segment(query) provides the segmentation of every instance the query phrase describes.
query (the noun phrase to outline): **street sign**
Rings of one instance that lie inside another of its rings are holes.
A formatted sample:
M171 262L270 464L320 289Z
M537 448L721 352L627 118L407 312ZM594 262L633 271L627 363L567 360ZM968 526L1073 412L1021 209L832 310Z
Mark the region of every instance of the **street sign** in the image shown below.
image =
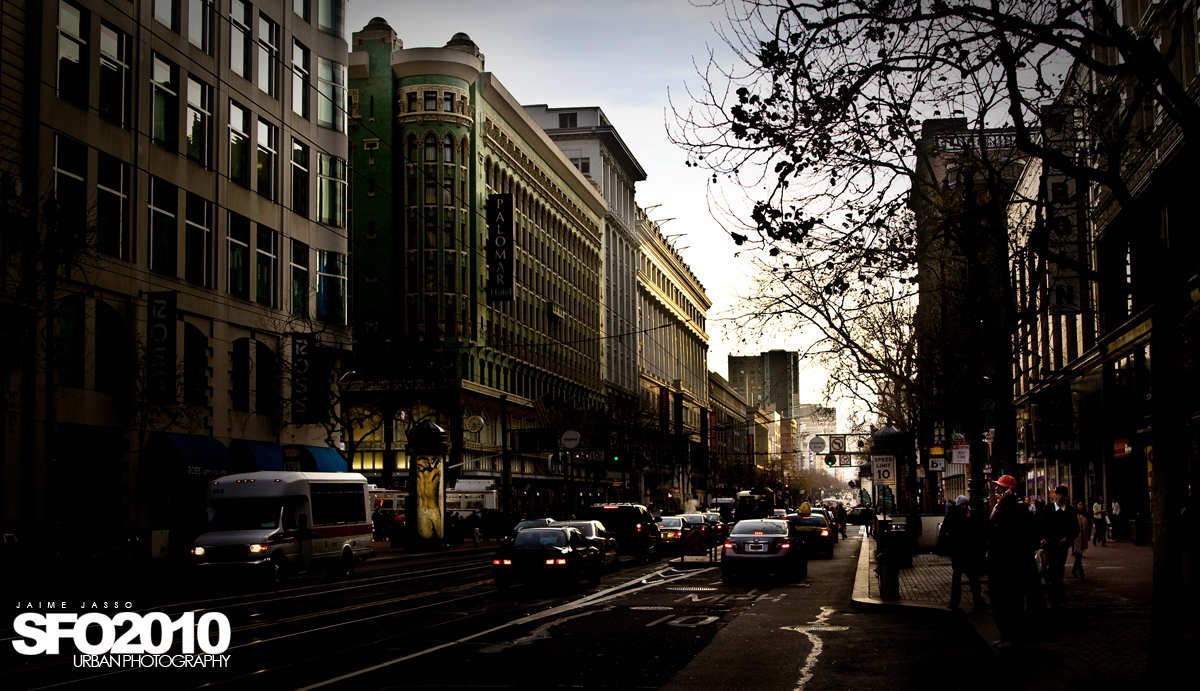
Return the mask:
M916 469L916 477L919 479L924 479L926 475L925 467L918 465Z
M708 549L707 538L704 532L697 528L692 528L688 534L685 543L685 554L688 556L702 556L708 553Z
M845 467L851 466L852 462L851 456L848 454L844 454L840 456L839 466L843 466L847 466Z
M594 461L598 461L602 460L603 456L602 450L598 449L594 449L591 453L591 459Z
M970 463L970 440L952 440L952 464L960 464L964 465Z
M826 448L826 442L824 438L819 436L814 436L809 442L808 446L809 450L816 454L822 454Z
M873 477L874 483L882 485L896 485L895 470L895 456L891 455L873 455L871 458Z
M580 443L580 435L577 431L567 430L563 434L560 440L563 447L567 449L574 449Z
M846 435L842 434L843 435L830 435L830 452L836 454L841 454L846 453L846 449L845 445L846 441Z
M929 460L929 468L931 472L944 472L945 460L943 457L931 457Z

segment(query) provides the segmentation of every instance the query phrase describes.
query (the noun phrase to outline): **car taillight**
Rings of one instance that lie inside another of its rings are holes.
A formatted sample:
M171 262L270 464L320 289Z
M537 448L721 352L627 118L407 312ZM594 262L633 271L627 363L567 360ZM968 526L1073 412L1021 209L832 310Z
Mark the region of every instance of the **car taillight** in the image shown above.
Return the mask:
M553 565L555 562L555 560L553 559L548 559L544 562L548 565Z
M675 537L677 538L681 538L683 534L682 531L676 531L675 533Z
M786 549L790 548L791 544L787 542L784 542L780 544L780 548L782 549Z
M821 535L822 537L826 537L829 535L829 531L827 529L821 531Z
M494 564L492 565L499 565L501 564L501 560L497 559L493 559L492 563Z
M735 548L735 544L731 542L728 541L723 544L724 549L733 549Z
M513 562L509 559L504 559L502 562L503 565L511 565L512 563Z
M642 530L642 525L643 524L640 523L636 524L636 528L637 532L641 532Z
M568 562L567 561L566 559L561 559L561 558L554 561L558 565L564 565Z

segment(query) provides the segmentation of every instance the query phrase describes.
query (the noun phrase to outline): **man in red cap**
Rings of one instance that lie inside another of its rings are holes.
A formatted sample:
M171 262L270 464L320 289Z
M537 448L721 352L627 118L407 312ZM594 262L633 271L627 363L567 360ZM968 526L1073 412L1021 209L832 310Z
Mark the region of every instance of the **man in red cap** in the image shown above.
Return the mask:
M1033 556L1039 537L1036 533L1033 515L1020 503L1016 494L1017 482L1012 476L1004 475L991 483L997 501L988 523L988 539L987 572L993 613L1001 638L991 645L1002 651L1024 643L1024 596Z

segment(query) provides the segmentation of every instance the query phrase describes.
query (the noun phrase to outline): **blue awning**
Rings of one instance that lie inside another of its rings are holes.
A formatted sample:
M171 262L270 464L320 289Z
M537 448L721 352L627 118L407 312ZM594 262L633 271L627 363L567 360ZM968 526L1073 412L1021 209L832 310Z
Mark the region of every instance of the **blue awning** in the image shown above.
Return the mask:
M146 453L152 457L172 461L179 464L185 474L196 476L214 476L228 474L231 465L229 452L221 442L213 437L170 433L158 433L147 446Z
M338 472L343 473L348 471L347 463L338 451L329 447L307 446L301 447L310 453L315 464L315 470L318 472Z
M278 471L284 470L282 448L278 443L247 440L233 440L228 448L231 459L231 467L233 472Z

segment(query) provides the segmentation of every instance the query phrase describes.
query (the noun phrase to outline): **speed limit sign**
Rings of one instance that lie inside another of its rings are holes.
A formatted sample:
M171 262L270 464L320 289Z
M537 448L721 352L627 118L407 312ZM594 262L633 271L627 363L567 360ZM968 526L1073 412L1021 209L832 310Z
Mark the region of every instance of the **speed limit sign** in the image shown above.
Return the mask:
M872 476L875 483L882 485L896 485L895 472L895 456L891 455L871 455L872 471Z

